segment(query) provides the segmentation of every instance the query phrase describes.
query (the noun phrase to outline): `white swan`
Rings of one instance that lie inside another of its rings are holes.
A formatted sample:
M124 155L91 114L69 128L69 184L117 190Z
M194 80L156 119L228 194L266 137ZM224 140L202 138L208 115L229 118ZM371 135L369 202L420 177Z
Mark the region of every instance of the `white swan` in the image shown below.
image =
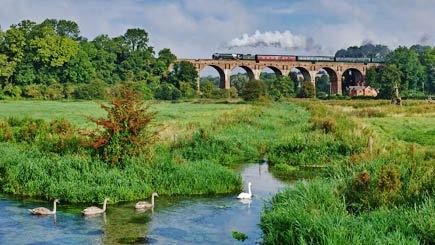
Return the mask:
M151 199L151 203L150 203L146 201L141 201L136 203L135 206L136 209L143 209L147 208L154 207L154 197L158 197L158 195L155 191L154 193L152 193Z
M53 202L53 211L50 210L44 207L40 207L32 209L27 209L34 215L45 215L56 214L56 203L60 202L59 201L59 199L55 199Z
M92 215L101 214L105 212L106 211L106 207L107 201L111 200L109 198L105 198L104 200L103 207L102 209L94 206L86 208L82 211L83 216L84 215Z
M240 199L250 199L252 198L251 185L252 185L250 181L248 184L248 193L243 192L238 195L237 198Z

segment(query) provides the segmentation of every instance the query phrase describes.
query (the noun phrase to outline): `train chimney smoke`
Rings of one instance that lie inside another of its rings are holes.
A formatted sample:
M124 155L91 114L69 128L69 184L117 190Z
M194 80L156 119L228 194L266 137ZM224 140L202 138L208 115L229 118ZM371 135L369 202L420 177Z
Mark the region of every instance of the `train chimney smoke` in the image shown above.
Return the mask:
M305 36L297 35L292 34L290 31L278 32L280 31L271 32L267 31L263 33L257 30L253 35L245 34L228 42L227 46L230 50L231 48L246 47L259 47L270 46L287 49L307 49L309 45Z

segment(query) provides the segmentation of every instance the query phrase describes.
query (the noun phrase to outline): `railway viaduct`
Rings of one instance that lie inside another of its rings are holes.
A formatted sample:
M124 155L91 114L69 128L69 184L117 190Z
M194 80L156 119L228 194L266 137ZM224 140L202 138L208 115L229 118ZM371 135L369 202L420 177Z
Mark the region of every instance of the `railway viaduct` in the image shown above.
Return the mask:
M367 70L371 67L376 67L384 65L380 63L360 63L313 61L265 61L245 60L226 60L204 59L180 59L177 61L187 61L192 63L198 72L198 75L205 67L209 66L215 68L219 74L220 78L220 87L222 88L229 89L231 85L230 82L230 76L233 69L239 67L246 71L247 74L250 79L259 79L262 71L266 68L270 68L278 76L289 76L295 67L303 76L304 81L309 81L315 84L316 74L322 69L328 73L330 82L330 94L342 94L344 86L354 86L361 82L365 82L365 77ZM199 77L197 83L199 89Z

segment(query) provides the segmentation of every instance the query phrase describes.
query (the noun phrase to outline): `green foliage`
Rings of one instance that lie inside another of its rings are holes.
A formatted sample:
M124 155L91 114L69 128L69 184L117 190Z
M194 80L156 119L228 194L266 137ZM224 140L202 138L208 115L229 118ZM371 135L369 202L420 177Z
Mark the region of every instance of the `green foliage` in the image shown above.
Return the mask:
M283 76L279 76L276 80L269 83L268 90L268 94L275 100L279 100L283 98L290 97L294 96L294 84L293 80L289 77Z
M267 93L267 87L263 80L251 80L246 83L242 89L241 93L241 97L245 100L247 101L251 101L258 100L261 96L265 96Z
M106 85L103 80L99 79L95 79L86 84L82 84L76 87L73 93L74 93L74 97L80 99L102 99L104 98Z
M413 142L420 137L419 128L431 131L431 124L424 119L426 115L431 115L433 110L418 102L412 102L402 108L390 107L387 101L327 101L331 107L307 102L304 103L310 112L314 131L303 137L290 139L288 147L275 147L270 150L274 155L269 154L269 159L273 159L278 173L295 172L285 164L295 162L295 157L316 134L323 131L325 136L334 138L332 144L317 136L314 141L321 141L323 145L332 146L336 143L341 143L351 151L334 151L325 153L332 159L321 159L319 163L329 163L319 178L312 181L299 183L295 188L289 188L276 195L266 207L261 219L264 244L335 244L348 243L355 244L380 243L431 244L434 232L433 226L434 220L431 214L435 208L432 198L435 192L434 152L430 140L426 143L428 147L418 145ZM410 143L399 140L397 132L406 128L414 138L408 138ZM365 147L369 136L376 137L370 150ZM314 155L319 151L313 143L306 148ZM399 112L404 116L400 119L394 116ZM412 127L407 120L414 122ZM413 119L408 119L410 113ZM354 120L354 115L360 119ZM369 116L378 114L382 116Z
M10 144L0 143L0 190L6 193L43 197L48 199L59 198L67 202L77 203L88 202L98 202L105 196L110 196L112 202L131 201L149 197L154 190L158 190L160 195L179 195L183 194L196 195L232 193L240 189L242 179L236 173L221 166L207 162L191 162L180 165L171 161L166 151L158 151L159 158L154 162L150 162L146 159L140 158L130 158L124 169L108 167L104 162L96 160L90 160L78 156L68 155L60 157L44 154L32 149L24 151L19 150Z
M371 70L369 80L370 78L370 86L378 89L379 91L378 97L386 99L391 99L395 85L400 86L401 82L401 78L403 74L399 69L399 68L394 65L388 65L383 67L378 70Z
M180 98L181 98L182 94L180 90L176 88L173 84L164 82L156 89L155 93L155 97L156 99L165 100L176 100Z
M239 74L231 75L230 78L231 87L233 87L238 91L238 95L241 96L242 92L243 89L247 82L250 80L247 74L243 73L237 73ZM214 85L218 87L221 86L219 83L220 82L218 78L217 82L218 83Z
M414 90L426 79L425 77L424 68L421 64L419 60L418 55L413 49L409 49L406 47L400 47L395 50L386 56L386 64L394 65L401 71L401 76L400 89L405 91L410 90Z
M164 49L159 52L159 57L155 59L153 47L148 46L148 33L139 28L128 29L124 35L112 38L105 35L100 35L90 42L80 36L80 31L76 22L64 20L46 19L40 24L30 21L23 21L16 25L12 25L8 31L0 33L0 84L2 89L7 86L4 94L10 97L18 97L22 95L32 98L57 99L61 97L84 99L102 99L102 93L95 91L94 81L101 81L105 83L99 88L108 87L122 81L130 80L137 82L157 84L160 80L175 81L178 89L178 82L188 82L191 88L187 90L188 98L193 94L192 89L196 91L196 71L190 63L179 64L172 76L168 80L168 69L177 58L168 49ZM49 86L56 82L65 89L69 84L69 89L60 93L58 88L35 89L41 85ZM153 93L148 93L148 97L153 99ZM147 92L153 91L157 88L150 88Z
M336 187L330 180L315 179L307 183L300 182L293 188L289 188L279 193L269 201L261 218L260 226L263 231L263 243L268 244L379 244L430 244L433 237L433 229L434 219L430 212L434 212L433 199L427 198L420 204L412 208L401 207L390 209L379 209L375 211L364 213L359 216L347 213L346 206L343 198L338 197L334 191Z
M169 83L173 84L176 88L180 88L180 82L185 82L189 83L191 88L195 90L197 89L197 83L198 73L196 69L193 64L187 61L182 61L174 64L173 69L169 75L168 80Z
M200 88L202 95L202 97L209 98L211 98L213 90L215 87L211 81L210 80L206 80L201 84Z
M53 120L49 123L39 119L24 118L20 119L11 117L4 121L0 121L0 141L8 142L23 143L26 145L30 145L44 152L53 152L61 155L80 152L78 145L83 139L77 136L77 129L69 122L64 119L59 118Z
M248 240L248 236L246 234L236 231L232 231L232 237L237 240L239 241L243 241L242 242L246 240L247 238Z
M315 88L317 97L325 97L330 94L330 85L329 76L328 76L324 74L320 77L316 79Z
M311 82L307 81L305 82L303 82L301 87L297 92L297 97L302 98L313 98L315 95L315 88L313 84Z

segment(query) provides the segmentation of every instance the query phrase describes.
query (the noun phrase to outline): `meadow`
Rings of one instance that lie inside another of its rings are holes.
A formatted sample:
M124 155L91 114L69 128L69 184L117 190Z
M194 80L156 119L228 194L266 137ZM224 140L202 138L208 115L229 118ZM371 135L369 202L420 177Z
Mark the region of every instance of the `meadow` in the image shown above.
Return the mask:
M130 158L124 168L111 167L89 155L87 151L65 141L51 142L55 139L63 139L52 131L65 120L72 121L71 129L93 128L83 115L105 115L96 102L10 101L0 103L0 140L0 186L2 192L51 199L56 197L74 203L99 201L108 194L114 202L138 200L156 190L162 195L212 195L236 193L242 189L242 179L230 168L233 163L268 161L272 172L281 178L295 178L303 170L317 172L317 178L299 182L295 187L284 190L267 202L260 223L265 244L305 244L309 243L332 244L348 243L357 244L432 244L435 239L434 199L435 187L435 159L434 138L435 124L431 123L435 108L421 101L405 101L402 107L391 105L386 101L333 101L292 99L281 103L259 105L255 104L201 102L155 103L151 106L158 114L152 126L160 130L159 139L147 156Z

